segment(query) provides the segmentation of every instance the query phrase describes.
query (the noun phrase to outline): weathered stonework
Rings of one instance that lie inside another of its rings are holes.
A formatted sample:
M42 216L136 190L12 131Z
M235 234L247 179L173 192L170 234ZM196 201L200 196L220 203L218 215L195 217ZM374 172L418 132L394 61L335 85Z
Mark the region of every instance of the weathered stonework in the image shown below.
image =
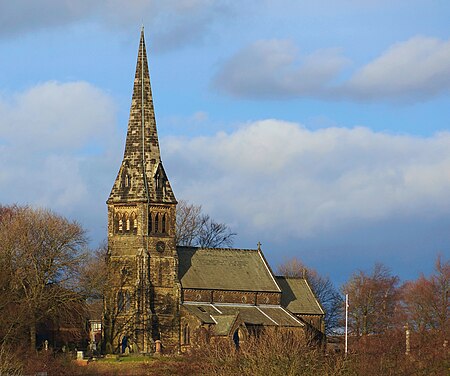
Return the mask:
M107 202L108 206L108 246L109 290L105 299L105 338L109 345L109 351L117 351L124 346L129 346L140 352L153 352L155 340L161 340L163 345L167 349L177 348L179 341L179 316L180 286L177 276L178 265L175 241L175 230L176 200L161 161L144 38L142 31L139 48L124 156L119 171Z
M155 341L162 346L162 352L178 352L210 342L231 341L238 347L250 335L258 335L268 328L290 332L311 331L310 339L323 329L323 313L311 292L306 285L283 280L277 281L261 250L215 249L176 246L175 235L177 202L162 164L159 147L143 31L140 41L128 128L123 159L107 202L108 210L108 279L104 302L103 334L107 352L123 352L127 348L132 351L147 353L155 351ZM301 303L303 295L309 297L305 309ZM304 289L300 293L294 293L298 286ZM284 283L285 289L280 288L280 281ZM291 304L294 309L286 310Z

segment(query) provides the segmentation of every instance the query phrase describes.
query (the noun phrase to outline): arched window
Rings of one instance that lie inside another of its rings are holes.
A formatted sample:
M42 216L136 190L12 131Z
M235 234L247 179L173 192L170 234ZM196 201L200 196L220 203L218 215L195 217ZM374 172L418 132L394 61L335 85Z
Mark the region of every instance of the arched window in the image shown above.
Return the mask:
M126 227L126 232L129 232L131 227L130 219L127 214L124 215L125 219Z
M154 228L154 232L157 233L159 232L159 215L160 214L156 213L155 218Z
M131 177L128 173L126 168L125 167L121 174L120 187L123 188L127 188L127 189L131 187Z
M151 234L153 230L152 221L152 216L151 212L149 212L148 217L148 234Z
M123 222L122 217L119 217L118 226L118 232L121 233L123 232Z
M114 220L114 232L117 233L119 232L119 228L120 214L116 213Z
M137 220L136 216L134 212L132 212L131 217L131 225L133 232L133 234L136 234L137 232Z
M155 185L156 191L159 191L161 189L160 184L160 175L158 172L155 176Z
M125 296L125 303L124 307L125 311L129 311L131 306L131 299L129 291L126 291Z
M123 310L124 306L124 295L122 291L120 291L119 293L118 291L117 304L118 310L119 312Z
M183 328L183 344L185 345L189 345L190 343L190 329L188 324L185 324Z
M163 214L162 219L162 228L161 232L164 233L166 232L166 214Z

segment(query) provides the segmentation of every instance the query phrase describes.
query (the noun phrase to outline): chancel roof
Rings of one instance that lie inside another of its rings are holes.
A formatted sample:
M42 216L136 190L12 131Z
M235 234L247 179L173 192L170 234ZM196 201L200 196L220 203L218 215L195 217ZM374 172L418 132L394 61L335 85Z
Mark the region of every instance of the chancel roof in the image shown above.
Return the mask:
M177 247L179 262L179 277L182 287L186 289L205 289L239 291L270 292L281 292L260 250L222 249L207 249L191 247Z
M276 280L282 291L281 301L281 305L286 308L291 312L295 314L316 315L323 315L324 312L309 285L306 279L300 278L293 278L278 276L277 275Z

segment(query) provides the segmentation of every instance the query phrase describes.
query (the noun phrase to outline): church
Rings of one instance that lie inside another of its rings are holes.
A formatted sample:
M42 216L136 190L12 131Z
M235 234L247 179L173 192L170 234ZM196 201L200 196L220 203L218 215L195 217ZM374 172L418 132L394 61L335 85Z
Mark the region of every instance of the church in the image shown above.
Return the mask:
M324 336L324 312L305 278L287 278L274 275L261 249L202 248L177 246L175 234L177 201L161 159L143 29L141 33L128 126L123 159L107 202L108 212L108 245L107 266L109 275L103 310L103 340L106 352L113 353L133 351L143 353L188 351L192 347L211 341L229 341L237 346L250 335L259 335L269 328L303 333L305 338L322 340Z

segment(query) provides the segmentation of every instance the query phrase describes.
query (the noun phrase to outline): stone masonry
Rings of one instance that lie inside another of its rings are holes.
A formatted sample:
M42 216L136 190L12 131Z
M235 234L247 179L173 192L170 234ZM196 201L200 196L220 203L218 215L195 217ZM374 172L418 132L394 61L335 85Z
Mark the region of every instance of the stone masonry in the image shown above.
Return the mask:
M180 286L177 276L178 263L175 240L175 229L176 201L162 164L159 147L143 30L142 30L139 48L124 156L119 171L107 202L108 208L108 258L109 278L104 311L106 351L116 351L125 346L140 352L153 352L155 340L160 340L165 348L177 348L179 341L179 314Z

